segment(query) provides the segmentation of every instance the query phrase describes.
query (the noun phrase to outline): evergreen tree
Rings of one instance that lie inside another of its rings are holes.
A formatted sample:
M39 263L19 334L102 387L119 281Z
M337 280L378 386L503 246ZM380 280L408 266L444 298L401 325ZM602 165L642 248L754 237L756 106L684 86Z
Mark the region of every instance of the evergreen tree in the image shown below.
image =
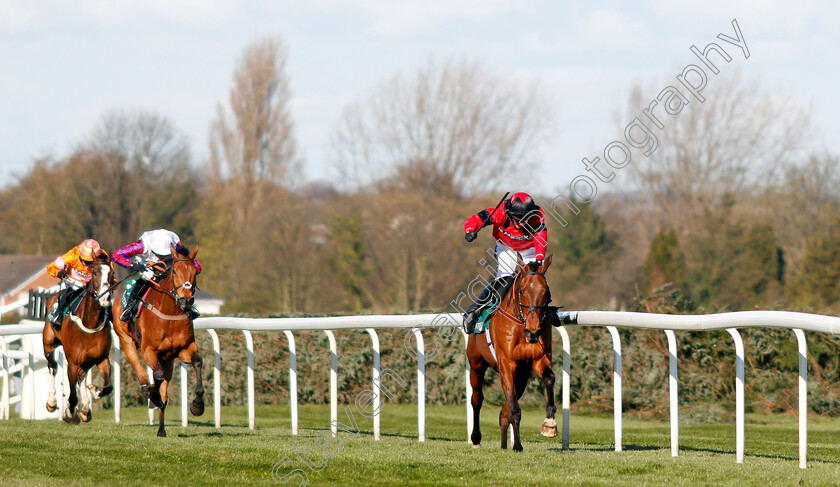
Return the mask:
M685 278L685 260L680 249L675 229L658 232L651 241L649 251L643 269L643 288L646 293L670 283L677 287L683 287Z
M816 237L807 241L802 259L796 274L788 289L788 293L793 303L798 306L810 306L823 307L830 306L840 301L840 218L836 218L828 237Z
M765 302L768 291L778 289L781 283L783 260L771 225L759 222L750 222L734 213L735 200L732 195L724 195L721 208L715 211L707 209L701 219L701 234L690 243L688 270L690 292L695 302L702 306L707 305L735 310L752 308Z
M366 237L359 210L354 208L344 213L340 213L333 216L330 222L329 262L345 293L352 301L350 309L357 310L370 307L369 293L366 289L366 282L371 272L365 261L366 257Z
M549 252L554 252L555 256L556 267L562 270L562 280L558 283L551 282L552 289L558 289L565 292L580 286L580 281L611 265L611 261L619 255L618 234L607 229L606 222L588 204L574 203L580 209L580 213L569 219L569 224L565 227L557 227L549 230Z

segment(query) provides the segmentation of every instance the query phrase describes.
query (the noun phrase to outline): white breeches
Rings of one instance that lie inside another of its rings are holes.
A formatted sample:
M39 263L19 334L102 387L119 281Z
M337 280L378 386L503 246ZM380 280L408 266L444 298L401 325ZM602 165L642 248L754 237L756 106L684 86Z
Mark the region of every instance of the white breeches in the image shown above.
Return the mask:
M521 257L525 264L535 261L535 248L533 247L520 251L515 251L501 242L497 242L495 251L498 264L496 279L506 276L513 275L517 270L517 257Z

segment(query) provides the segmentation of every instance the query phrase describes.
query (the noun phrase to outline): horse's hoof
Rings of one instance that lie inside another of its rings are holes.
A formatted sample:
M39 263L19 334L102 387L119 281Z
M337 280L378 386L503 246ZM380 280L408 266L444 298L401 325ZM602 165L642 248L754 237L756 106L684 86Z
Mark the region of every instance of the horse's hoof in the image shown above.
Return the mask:
M53 412L57 409L57 404L50 404L48 401L46 404L46 408L48 412L52 413Z
M90 410L86 411L80 411L79 415L82 421L85 422L90 422L92 418L92 412L93 411Z
M157 432L157 436L160 437L166 437L167 435L165 431L166 430L161 429Z
M204 402L195 400L190 404L190 412L195 416L199 416L203 415L205 408Z
M523 450L523 448L521 444L515 444L513 447L513 451L516 452L522 452Z
M479 444L473 444L472 447L474 449L481 449L481 445Z
M70 424L74 424L79 422L78 414L77 410L71 413L68 407L64 407L62 414L62 419L65 423Z
M146 395L149 402L149 409L162 409L164 406L159 393L156 389L152 389L151 387L146 387Z
M557 427L556 420L547 418L544 422L540 430L541 435L548 438L552 438L557 436Z
M106 386L100 391L99 396L101 398L110 394L113 390L113 386L108 385L110 386Z

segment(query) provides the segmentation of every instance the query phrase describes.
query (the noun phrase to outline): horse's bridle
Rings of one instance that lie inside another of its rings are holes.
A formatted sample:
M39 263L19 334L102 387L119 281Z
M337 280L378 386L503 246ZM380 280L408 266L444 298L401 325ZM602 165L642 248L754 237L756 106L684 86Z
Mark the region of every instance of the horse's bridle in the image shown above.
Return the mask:
M105 295L112 291L115 286L120 283L113 284L100 294L95 288L94 279L91 278L85 285L83 289L85 294L89 294L98 302L101 296ZM113 267L110 266L110 264L98 263L94 263L95 266L108 265L111 270L111 274L109 279L109 283L114 283L113 272ZM94 283L94 289L91 289L91 283ZM71 281L65 280L68 284ZM100 302L100 307L107 308L102 306Z
M186 299L178 295L177 292L181 288L197 290L198 286L189 281L187 281L176 287L173 278L171 281L172 285L172 289L166 289L157 282L150 280L149 281L157 290L170 296L175 301L176 305L184 311L186 311ZM183 259L174 259L159 275L162 281L171 272L174 267L175 263L184 261L193 262L192 259Z
M543 310L543 316L540 316L540 321L544 320L544 310L549 308L550 299L548 291L547 279L544 274L536 271L529 271L529 272L518 274L515 279L513 286L515 291L516 299L517 316L512 316L499 306L499 312L513 321L523 326L526 326L526 314L535 313L539 310ZM546 282L545 304L533 306L522 304L521 299L522 291L519 285L519 278L528 275L537 275L543 278ZM528 312L523 314L523 308L527 308Z

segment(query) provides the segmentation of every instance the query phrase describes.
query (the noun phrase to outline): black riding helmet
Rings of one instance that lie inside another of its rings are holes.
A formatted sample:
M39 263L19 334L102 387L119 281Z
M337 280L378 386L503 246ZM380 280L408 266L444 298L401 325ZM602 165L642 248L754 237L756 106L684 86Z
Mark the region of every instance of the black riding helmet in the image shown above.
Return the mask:
M540 208L529 194L520 192L515 194L505 202L505 211L512 221L522 222L527 216L535 214Z

